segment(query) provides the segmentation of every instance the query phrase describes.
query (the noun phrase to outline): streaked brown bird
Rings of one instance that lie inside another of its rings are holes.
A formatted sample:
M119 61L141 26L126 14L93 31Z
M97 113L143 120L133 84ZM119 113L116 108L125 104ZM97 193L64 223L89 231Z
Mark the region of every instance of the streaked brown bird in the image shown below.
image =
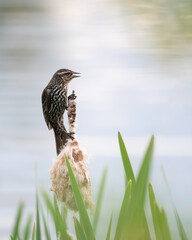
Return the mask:
M79 73L66 69L61 69L57 71L56 71L52 78L48 84L43 91L42 96L42 105L44 117L49 130L53 129L54 130L56 145L57 154L59 154L61 149L65 144L68 138L74 139L71 135L73 133L68 133L64 125L63 120L63 115L65 111L68 107L68 99L67 95L68 87L69 82L74 78L79 77Z

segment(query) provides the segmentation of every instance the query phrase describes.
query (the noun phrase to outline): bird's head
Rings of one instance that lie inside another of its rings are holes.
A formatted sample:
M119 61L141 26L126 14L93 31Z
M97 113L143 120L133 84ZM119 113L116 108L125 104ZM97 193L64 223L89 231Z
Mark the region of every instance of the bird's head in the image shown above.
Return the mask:
M54 75L57 75L61 77L63 81L66 81L64 82L69 83L73 78L80 77L79 75L80 73L75 72L68 69L61 69L57 71Z

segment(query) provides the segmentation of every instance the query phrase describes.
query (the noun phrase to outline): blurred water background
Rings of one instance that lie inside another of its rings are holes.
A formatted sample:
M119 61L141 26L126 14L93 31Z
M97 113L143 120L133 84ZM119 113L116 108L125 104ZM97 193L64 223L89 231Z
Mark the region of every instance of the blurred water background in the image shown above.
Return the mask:
M48 189L50 185L49 171L52 161L56 156L53 133L48 131L42 115L41 102L41 92L51 78L54 72L60 68L68 68L82 73L82 77L73 81L68 88L70 93L74 88L77 94L78 120L78 126L77 133L83 147L90 155L89 169L91 174L93 190L93 198L95 199L103 168L108 163L109 170L102 214L97 235L99 239L104 239L106 228L112 209L114 213L115 223L122 198L124 189L124 174L118 147L117 134L118 130L122 132L135 172L137 171L149 139L151 135L155 134L156 139L153 169L151 178L158 200L171 213L171 199L167 191L161 170L162 165L170 184L173 200L184 223L188 236L192 238L191 224L192 220L192 124L192 10L192 2L187 0L181 1L137 1L129 0L125 1L109 0L64 0L48 1L0 0L0 164L0 239L7 239L12 227L17 204L21 199L25 201L27 206L27 211L33 211L35 200L35 175L34 166L36 161L38 176L38 185ZM174 239L178 239L174 219L170 218Z

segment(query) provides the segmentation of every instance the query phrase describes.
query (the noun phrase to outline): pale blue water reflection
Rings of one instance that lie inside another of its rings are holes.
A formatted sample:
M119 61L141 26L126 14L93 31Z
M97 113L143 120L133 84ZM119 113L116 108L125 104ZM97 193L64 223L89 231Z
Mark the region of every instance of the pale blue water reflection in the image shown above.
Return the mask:
M134 169L137 170L148 139L153 132L157 137L155 157L154 161L152 179L159 201L170 207L170 200L167 196L166 188L159 167L163 165L171 186L173 197L189 234L192 212L191 208L192 198L191 170L192 118L192 94L191 66L192 62L190 51L184 54L175 52L168 58L162 56L160 50L166 51L167 48L154 46L148 38L142 24L134 28L134 24L129 24L131 9L127 10L118 2L106 0L102 1L59 1L37 2L30 3L20 1L16 3L9 1L0 4L0 57L0 107L1 111L0 124L0 157L1 161L0 174L0 239L7 239L19 199L25 200L29 210L33 209L35 188L34 179L34 162L37 161L39 185L49 188L49 169L52 161L55 157L55 150L53 133L48 131L42 115L41 104L41 92L55 71L63 66L82 73L82 77L72 82L69 90L75 89L78 97L78 128L77 132L82 145L90 155L90 162L89 167L92 179L94 198L98 186L103 166L108 162L109 170L105 205L106 213L101 219L101 223L107 224L113 207L115 217L117 212L124 188L124 179L117 141L117 131L120 130L125 138L127 147L133 162ZM99 239L103 239L103 228L98 233Z

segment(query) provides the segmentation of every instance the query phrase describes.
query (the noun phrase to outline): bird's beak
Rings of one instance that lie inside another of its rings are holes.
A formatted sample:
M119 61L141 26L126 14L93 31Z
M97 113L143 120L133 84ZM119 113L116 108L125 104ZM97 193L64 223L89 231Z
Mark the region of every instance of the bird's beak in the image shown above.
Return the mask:
M73 72L73 74L72 78L76 78L81 76L79 74L81 73L75 72Z

